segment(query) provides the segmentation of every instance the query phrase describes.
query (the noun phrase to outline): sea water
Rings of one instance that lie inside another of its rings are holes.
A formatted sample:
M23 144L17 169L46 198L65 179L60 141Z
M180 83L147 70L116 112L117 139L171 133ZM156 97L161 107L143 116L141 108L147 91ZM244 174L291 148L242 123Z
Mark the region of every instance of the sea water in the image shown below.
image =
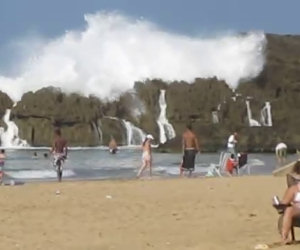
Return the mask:
M74 148L69 151L68 157L64 165L63 179L75 179L79 180L98 179L134 179L141 164L141 148L120 148L116 154L110 154L107 148L100 148ZM48 148L33 148L29 149L6 149L6 158L4 167L5 177L7 181L13 180L26 182L33 181L47 181L56 180L56 173L52 163L52 158ZM182 154L168 153L159 153L153 152L153 175L161 178L174 177L179 175L179 168L182 158ZM269 175L277 167L276 159L274 154L248 154L248 160L251 164L251 175ZM211 163L218 163L219 159L219 153L200 153L196 158L195 175L205 175L207 172ZM288 159L289 162L296 159L297 155L290 155ZM44 153L48 153L48 158L44 158ZM34 152L38 154L34 158ZM148 173L146 170L145 173L146 177ZM243 173L248 173L245 171L240 171Z

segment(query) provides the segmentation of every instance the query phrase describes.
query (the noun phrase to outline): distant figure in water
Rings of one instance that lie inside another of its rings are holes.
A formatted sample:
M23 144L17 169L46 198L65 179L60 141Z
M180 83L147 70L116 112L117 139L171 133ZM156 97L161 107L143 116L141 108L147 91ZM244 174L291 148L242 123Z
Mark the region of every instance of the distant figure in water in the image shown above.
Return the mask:
M281 142L277 144L275 150L277 160L280 165L285 163L287 158L287 145L285 143Z
M5 161L6 156L5 155L5 150L3 149L1 149L0 154L0 183L2 183L4 173L3 169Z
M150 175L151 178L152 174L152 158L151 141L154 139L152 135L150 134L148 134L145 139L142 145L142 151L143 149L142 158L142 165L139 171L138 170L137 178L139 178L142 174L144 170L148 167L149 167Z
M188 124L182 136L182 140L183 158L182 163L180 167L180 176L182 176L184 170L188 170L190 175L191 175L192 171L194 171L195 165L195 159L196 155L200 150L198 140L196 134L192 131L192 127L191 124Z
M33 159L37 159L38 157L37 152L34 152L32 157Z
M115 154L116 153L118 149L116 141L112 135L111 138L111 139L109 143L109 150L111 154Z
M43 154L43 155L45 159L48 158L48 154L46 153Z

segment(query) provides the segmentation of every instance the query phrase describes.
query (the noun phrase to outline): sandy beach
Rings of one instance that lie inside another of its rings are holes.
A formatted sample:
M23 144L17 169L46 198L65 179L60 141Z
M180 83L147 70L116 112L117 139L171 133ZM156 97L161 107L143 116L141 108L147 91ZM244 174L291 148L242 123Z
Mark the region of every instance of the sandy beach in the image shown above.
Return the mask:
M74 249L83 250L114 249L131 250L154 249L190 250L199 249L253 249L259 243L271 244L274 248L287 249L299 249L299 245L283 246L276 245L280 240L276 227L278 215L271 205L271 199L274 194L282 196L286 186L285 177L259 176L250 177L171 179L101 181L50 183L34 183L21 186L1 186L0 191L1 202L0 249L44 249ZM300 232L296 229L296 238L300 239ZM60 190L60 194L56 194L56 190Z

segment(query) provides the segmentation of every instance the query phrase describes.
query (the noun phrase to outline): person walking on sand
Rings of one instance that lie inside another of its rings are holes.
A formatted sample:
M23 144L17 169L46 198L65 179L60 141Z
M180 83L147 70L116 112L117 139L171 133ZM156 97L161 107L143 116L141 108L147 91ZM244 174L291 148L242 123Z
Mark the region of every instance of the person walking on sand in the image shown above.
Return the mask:
M238 133L236 132L235 132L229 136L227 144L227 151L232 154L234 154L235 159L236 157L236 145L238 141L237 140Z
M182 142L183 158L182 163L180 167L180 176L182 176L184 170L188 170L191 176L191 174L195 167L195 159L196 155L200 150L198 140L196 134L192 131L192 127L191 124L188 124L182 136Z
M58 127L54 132L54 138L51 150L51 152L53 155L54 159L54 163L56 167L58 167L57 164L58 161L62 162L66 159L68 152L67 144L67 140L61 136L61 131ZM59 177L58 175L58 180L61 181L62 173L62 166L61 164L59 171L57 168L56 170L60 172Z
M151 178L152 174L152 158L151 141L154 139L152 135L150 134L148 134L145 139L142 145L142 151L143 149L142 158L142 165L138 172L137 177L138 178L140 178L144 170L148 167L149 167L150 175Z

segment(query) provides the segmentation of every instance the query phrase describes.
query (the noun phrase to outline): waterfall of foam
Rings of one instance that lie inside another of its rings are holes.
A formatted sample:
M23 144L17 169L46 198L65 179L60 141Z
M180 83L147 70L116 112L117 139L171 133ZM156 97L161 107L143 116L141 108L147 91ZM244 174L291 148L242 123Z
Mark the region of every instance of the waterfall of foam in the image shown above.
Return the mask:
M11 109L7 109L4 116L3 115L3 120L7 126L7 128L5 131L3 127L0 128L1 146L4 147L21 147L28 146L28 143L24 140L20 139L18 135L18 128L16 124L12 121L10 121L10 119Z
M145 133L139 128L135 126L130 122L125 120L122 120L122 124L123 123L126 130L127 144L128 146L137 145L141 145L143 141L145 138Z
M261 122L263 126L267 126L272 127L272 122L271 107L270 102L266 102L264 107L262 108L261 113Z
M97 129L100 139L100 143L102 146L103 142L103 133L101 128L102 124L100 120L97 125Z
M98 136L100 144L101 146L103 143L103 134L100 126L99 123L101 124L101 121L97 121L92 123L93 128L96 132L97 137Z
M219 122L218 111L212 111L212 123L214 124L218 124Z
M175 131L172 125L171 125L166 117L166 113L167 105L165 97L165 94L166 90L160 90L159 102L160 112L157 122L158 126L159 126L160 136L160 143L164 144L168 139L171 139L175 137L176 135Z
M247 113L249 122L249 126L252 127L257 127L262 125L257 121L253 119L252 118L252 114L250 106L250 104L249 100L246 100Z

